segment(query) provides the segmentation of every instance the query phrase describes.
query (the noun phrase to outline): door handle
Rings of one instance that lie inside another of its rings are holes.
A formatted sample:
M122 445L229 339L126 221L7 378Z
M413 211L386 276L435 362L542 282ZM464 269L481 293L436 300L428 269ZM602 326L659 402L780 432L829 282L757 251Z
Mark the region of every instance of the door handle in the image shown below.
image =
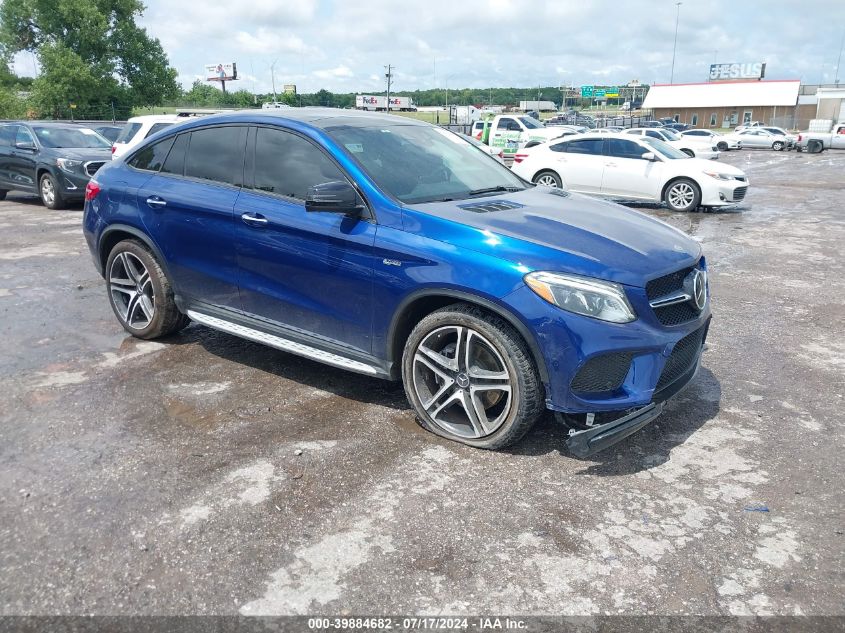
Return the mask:
M161 208L166 206L166 201L157 196L151 196L146 199L146 204L152 208Z
M609 162L604 165L607 167L616 167L617 165L617 164L613 162Z
M265 226L268 222L267 218L259 214L245 213L241 215L242 221L247 224L251 226Z

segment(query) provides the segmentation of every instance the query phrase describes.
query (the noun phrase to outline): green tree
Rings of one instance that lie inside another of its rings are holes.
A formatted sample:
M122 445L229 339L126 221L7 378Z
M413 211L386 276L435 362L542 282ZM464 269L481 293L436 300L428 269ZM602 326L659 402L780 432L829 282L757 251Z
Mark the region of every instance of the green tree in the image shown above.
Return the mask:
M44 114L53 108L65 108L70 103L86 106L113 102L119 105L157 105L179 94L175 70L171 68L158 40L149 36L135 21L143 12L143 4L138 0L3 0L0 10L0 55L7 57L20 51L32 51L37 55L41 71L32 88L32 100Z

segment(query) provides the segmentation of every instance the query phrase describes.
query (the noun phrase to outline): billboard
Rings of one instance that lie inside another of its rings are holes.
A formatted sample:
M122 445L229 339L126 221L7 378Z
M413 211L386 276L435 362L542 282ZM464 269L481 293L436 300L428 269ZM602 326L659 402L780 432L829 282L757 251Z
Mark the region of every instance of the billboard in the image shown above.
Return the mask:
M283 93L288 94L297 94L296 84L284 84L283 87Z
M206 81L228 81L237 79L237 72L236 63L232 62L233 63L227 63L209 64L205 66L206 74Z
M765 63L760 62L756 63L731 63L711 64L709 76L710 81L718 81L742 79L762 79L765 75Z

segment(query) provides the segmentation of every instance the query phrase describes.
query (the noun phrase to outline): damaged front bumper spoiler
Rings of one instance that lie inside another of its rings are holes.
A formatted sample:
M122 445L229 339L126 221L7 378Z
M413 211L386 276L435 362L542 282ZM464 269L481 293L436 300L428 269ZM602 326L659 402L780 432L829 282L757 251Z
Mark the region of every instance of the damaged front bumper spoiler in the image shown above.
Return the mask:
M616 420L581 431L571 433L566 443L567 447L571 453L578 457L585 457L602 450L614 444L635 433L651 422L662 413L664 402L650 404L636 410Z

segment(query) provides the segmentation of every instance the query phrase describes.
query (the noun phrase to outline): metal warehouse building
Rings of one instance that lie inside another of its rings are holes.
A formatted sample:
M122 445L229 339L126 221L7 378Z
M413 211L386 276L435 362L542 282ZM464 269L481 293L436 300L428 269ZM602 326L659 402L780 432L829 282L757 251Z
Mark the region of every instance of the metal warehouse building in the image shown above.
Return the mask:
M799 104L799 92L801 85L799 80L752 80L682 84L659 84L651 86L642 107L651 110L656 118L671 117L680 122L701 128L730 128L753 121L760 121L766 124L790 128L803 127L816 113L815 104Z

